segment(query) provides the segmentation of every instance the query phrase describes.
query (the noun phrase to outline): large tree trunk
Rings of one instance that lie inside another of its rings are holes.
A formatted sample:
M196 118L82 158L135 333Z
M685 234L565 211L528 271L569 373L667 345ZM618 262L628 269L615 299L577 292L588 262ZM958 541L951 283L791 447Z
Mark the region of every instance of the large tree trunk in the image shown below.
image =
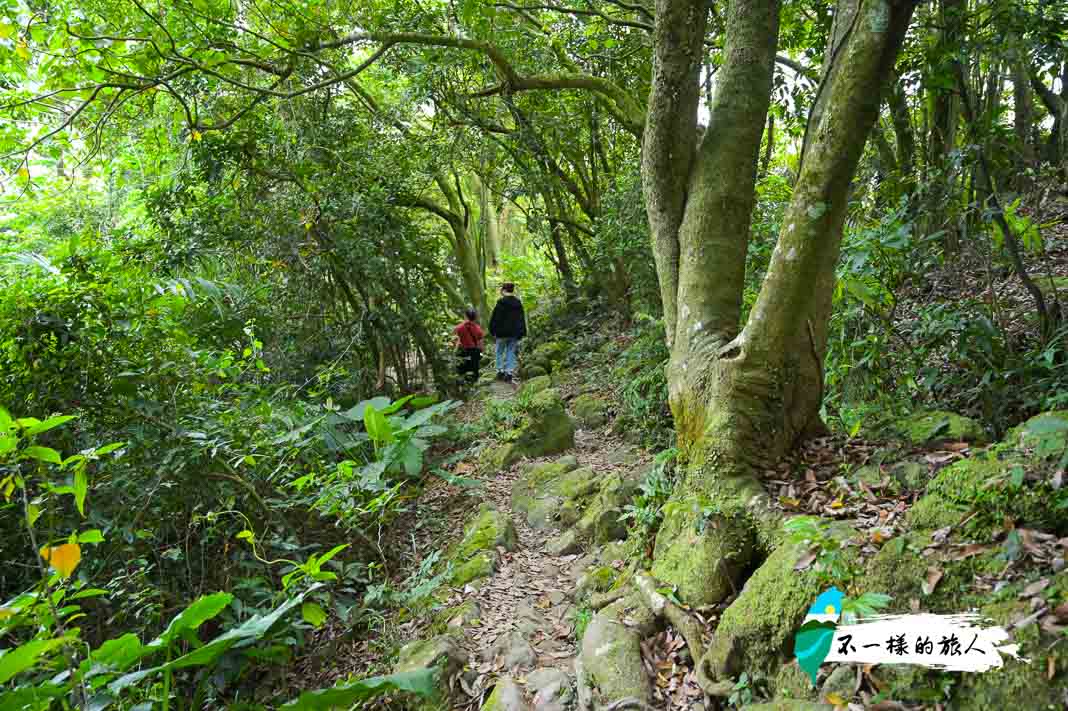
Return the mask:
M435 176L435 181L448 203L447 209L431 204L421 205L444 219L449 225L452 234L450 241L460 271L465 293L471 306L476 309L481 317L485 316L487 303L485 295L484 264L480 258L477 242L471 232L470 212L463 195L459 179L455 175L452 183L442 174Z
M905 193L911 195L915 185L915 136L911 121L907 95L902 78L899 76L895 78L888 94L888 103L896 141L897 163L902 183L902 188Z
M480 217L483 230L486 260L486 266L494 269L499 265L500 257L500 248L498 228L498 216L493 202L492 195L483 182L479 179Z
M654 573L679 587L680 595L693 604L711 604L727 596L761 549L768 549L777 535L777 520L766 506L758 471L778 458L802 436L821 426L822 363L837 261L851 180L880 104L880 96L911 16L913 3L845 0L839 4L821 90L813 108L798 180L761 292L744 329L738 330L749 223L761 130L768 104L778 18L776 1L733 2L728 13L725 60L719 72L710 123L693 163L672 252L672 195L663 194L677 176L658 172L654 157L646 154L643 172L665 302L671 348L668 370L669 395L687 475L677 491L656 545ZM658 117L657 87L673 91L677 102L687 99L687 87L655 84L644 148L661 147L664 117ZM671 18L672 34L695 23L682 23L674 2L658 4L658 48L664 29L660 18ZM688 165L681 142L672 147L679 167ZM657 52L654 76L665 74L667 59ZM688 75L676 63L673 76L681 80ZM682 121L678 109L671 120Z
M1013 101L1014 125L1017 147L1016 173L1014 177L1014 187L1019 193L1027 192L1033 184L1032 173L1037 165L1037 153L1032 138L1034 123L1034 98L1029 76L1029 70L1026 56L1018 45L1014 50L1011 66L1013 89Z
M770 505L759 473L802 437L821 426L822 366L837 263L852 178L880 104L881 94L911 18L915 0L839 0L822 82L812 109L793 196L758 298L743 328L740 319L748 240L761 135L769 104L780 11L779 0L734 0L726 5L723 60L718 70L708 126L698 141L695 124L707 5L703 0L656 0L653 77L642 147L642 180L663 302L669 356L667 379L683 474L667 505L654 548L653 574L694 607L718 603L740 588L752 567L781 541L780 519ZM637 641L644 628L641 606L624 599L599 612L587 630L576 669L582 688L595 688L604 701L648 694ZM697 670L704 691L717 696L732 686L721 678L727 671L706 653ZM636 628L617 624L624 613L639 621Z
M956 146L960 100L952 84L951 62L959 39L959 30L963 8L962 0L940 0L938 22L942 28L935 51L934 66L928 68L938 80L928 82L931 99L930 111L929 162L935 173L930 185L928 208L929 215L943 214L957 176L951 171L950 154ZM959 250L959 234L954 224L941 224L932 221L927 227L929 234L943 228L945 232L944 244L947 255L954 255Z

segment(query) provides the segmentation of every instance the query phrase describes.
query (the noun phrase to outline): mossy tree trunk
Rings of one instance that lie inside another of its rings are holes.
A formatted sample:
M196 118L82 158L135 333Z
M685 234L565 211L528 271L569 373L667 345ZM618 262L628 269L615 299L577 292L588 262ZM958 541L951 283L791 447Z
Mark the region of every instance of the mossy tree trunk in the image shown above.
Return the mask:
M928 154L930 166L937 171L930 185L928 209L930 215L944 215L957 176L953 170L951 154L956 145L959 114L961 109L959 96L955 90L952 72L952 62L960 42L962 17L965 7L961 0L940 0L937 13L934 18L940 28L928 71L930 75L925 82L929 92L930 133ZM959 248L959 233L955 223L927 225L927 231L931 233L945 229L944 245L947 255L955 255ZM950 211L949 219L954 220L956 216Z
M449 177L441 173L435 175L435 182L446 201L445 205L422 196L408 198L403 202L409 206L423 209L437 216L446 222L449 227L449 241L460 273L468 303L478 311L480 318L487 319L484 272L484 262L480 257L480 250L476 237L472 232L471 210L464 197L459 177L453 174L451 182Z
M746 323L741 323L743 281L760 141L769 103L779 17L778 0L737 0L726 13L726 42L707 129L697 142L696 112L705 4L697 0L661 0L657 4L652 92L643 144L643 179L671 354L667 374L679 445L689 468L676 494L657 544L655 573L678 586L688 600L702 605L724 598L750 563L757 547L774 535L761 524L764 492L756 471L781 455L805 435L820 430L821 367L849 186L880 104L880 98L909 22L915 3L883 0L843 0L839 2L820 89L810 117L798 180L758 299Z

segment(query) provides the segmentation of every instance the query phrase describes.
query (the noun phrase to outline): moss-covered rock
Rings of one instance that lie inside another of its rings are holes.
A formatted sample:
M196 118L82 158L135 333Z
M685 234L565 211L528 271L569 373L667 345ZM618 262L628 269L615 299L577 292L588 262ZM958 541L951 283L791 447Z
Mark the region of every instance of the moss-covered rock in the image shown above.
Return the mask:
M954 505L980 512L972 524L973 529L983 526L989 528L999 526L1006 517L1014 519L1018 526L1058 532L1061 536L1068 531L1068 517L1064 517L1062 507L1068 500L1068 491L1053 489L1046 474L1050 469L1048 464L1009 447L999 447L965 460L961 460L940 471L928 485L927 491Z
M951 677L951 698L946 708L956 711L1007 708L1025 711L1048 711L1064 708L1068 692L1068 649L1062 644L1056 644L1056 638L1042 632L1038 623L1012 630L1012 642L1020 645L1019 654L1030 663L1004 657L1004 667L981 674L962 674ZM937 673L918 670L905 674L888 667L878 667L876 673L890 679L895 698L904 701L929 699L931 689L938 690ZM981 607L981 616L990 620L987 624L1010 628L1013 623L1031 613L1031 608L1027 600L1012 600L990 603ZM1055 676L1047 677L1051 667Z
M549 375L548 370L543 365L536 363L532 363L521 367L519 372L521 377L525 379L532 379Z
M542 365L550 372L557 370L570 352L572 348L572 344L564 341L552 341L540 345L535 348L531 356L531 361Z
M808 676L800 667L795 657L782 664L771 682L771 686L775 691L776 698L790 700L815 701L817 694Z
M537 393L552 387L552 380L550 376L546 375L537 375L528 379L520 388L520 397L532 396Z
M463 537L455 550L454 557L466 559L481 551L494 550L498 547L502 547L510 552L516 548L518 540L514 524L506 514L490 506L483 505L477 515L465 527Z
M921 490L926 486L930 473L930 467L926 462L917 460L906 460L887 465L867 464L857 469L850 477L851 482L855 485L863 484L869 488L877 488L884 485L889 492L896 493L906 490L912 491Z
M483 705L480 711L524 711L528 708L521 689L510 677L505 676L497 680L489 697Z
M1031 418L1010 430L1003 441L1008 446L1029 450L1037 450L1041 455L1053 451L1058 453L1068 446L1068 410L1046 412Z
M454 567L453 572L449 580L450 584L455 587L461 587L473 581L491 576L495 570L495 556L491 553L483 551L477 553L469 559L460 563Z
M652 689L648 675L644 669L640 646L641 640L655 629L656 618L643 604L633 597L627 597L609 605L595 615L587 627L581 643L580 662L576 664L580 687L580 700L585 694L593 697L594 708L625 698L633 698L645 703L651 703Z
M615 473L602 478L596 496L589 501L575 527L580 538L599 544L622 539L627 535L627 527L620 519L626 505L638 491L639 481L632 473Z
M447 551L446 558L452 565L454 569L449 583L457 588L474 580L492 575L496 567L498 546L509 551L516 549L518 541L514 525L507 515L487 505L483 505L478 514L465 526L463 538Z
M545 456L562 452L574 446L575 425L566 412L563 403L555 389L549 388L538 392L531 397L529 403L521 412L521 421L516 430L511 433L505 443L486 450L480 457L480 465L484 470L497 471L507 468L521 459Z
M436 614L430 629L433 633L440 634L446 632L453 632L480 624L481 610L477 602L471 598L457 605L443 609Z
M592 429L603 426L607 421L607 403L591 394L581 394L572 401L571 408L578 422L585 428Z
M513 510L524 515L529 525L537 529L546 529L559 524L561 512L567 518L567 511L573 511L577 514L579 503L598 489L598 475L588 467L578 468L578 462L574 457L566 456L554 462L541 464L528 468L513 486L511 500Z
M926 530L934 530L954 525L961 521L967 513L966 508L949 501L936 494L927 494L916 501L906 514L906 520L911 529Z
M705 655L709 673L719 680L735 677L743 671L771 677L787 658L784 653L792 649L791 642L812 603L824 587L814 570L800 572L794 569L798 560L807 550L806 546L788 543L778 547L748 580L738 597L723 613L710 646ZM829 534L843 541L855 533L849 526L836 525Z
M963 441L981 444L987 441L986 435L981 425L973 419L950 412L936 410L916 412L893 422L889 428L917 447L941 441Z
M576 584L576 597L581 598L596 592L603 592L611 589L616 579L617 571L612 567L605 565L601 565L589 569L581 576Z
M393 672L398 673L419 671L433 668L437 670L438 692L434 699L416 701L412 711L444 711L452 706L447 701L451 682L462 670L467 661L467 655L463 650L456 634L445 634L422 640L415 640L405 645L400 651Z
M1056 638L1042 633L1038 624L1033 624L1013 630L1013 642L1020 644L1020 657L1029 659L1029 663L1008 658L1003 669L985 674L964 675L954 694L955 708L1011 708L1023 711L1044 711L1052 709L1063 709L1068 698L1068 646L1056 643ZM1030 614L1031 610L1027 601L1013 601L994 603L982 608L982 614L1001 626L1007 627L1017 620ZM1050 656L1053 660L1054 678L1049 680Z
M929 563L920 553L930 540L929 535L921 532L911 532L885 542L877 553L868 561L864 582L864 590L891 595L891 610L903 611L908 609L910 599L919 597Z

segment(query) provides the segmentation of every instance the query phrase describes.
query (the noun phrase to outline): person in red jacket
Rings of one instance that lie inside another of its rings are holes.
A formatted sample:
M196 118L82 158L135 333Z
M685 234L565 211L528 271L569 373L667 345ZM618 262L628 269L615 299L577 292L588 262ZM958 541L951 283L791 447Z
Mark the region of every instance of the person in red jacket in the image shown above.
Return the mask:
M465 314L466 319L454 329L457 339L457 346L461 360L458 369L460 375L466 375L469 383L475 383L478 379L484 339L484 332L477 322L478 318L477 310L468 307Z

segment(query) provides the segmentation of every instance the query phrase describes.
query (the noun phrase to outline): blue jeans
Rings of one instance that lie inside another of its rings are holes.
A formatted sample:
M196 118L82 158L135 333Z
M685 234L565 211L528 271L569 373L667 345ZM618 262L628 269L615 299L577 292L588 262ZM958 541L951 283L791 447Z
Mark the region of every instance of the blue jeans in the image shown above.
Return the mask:
M518 338L496 338L496 367L498 372L514 374L517 364Z

